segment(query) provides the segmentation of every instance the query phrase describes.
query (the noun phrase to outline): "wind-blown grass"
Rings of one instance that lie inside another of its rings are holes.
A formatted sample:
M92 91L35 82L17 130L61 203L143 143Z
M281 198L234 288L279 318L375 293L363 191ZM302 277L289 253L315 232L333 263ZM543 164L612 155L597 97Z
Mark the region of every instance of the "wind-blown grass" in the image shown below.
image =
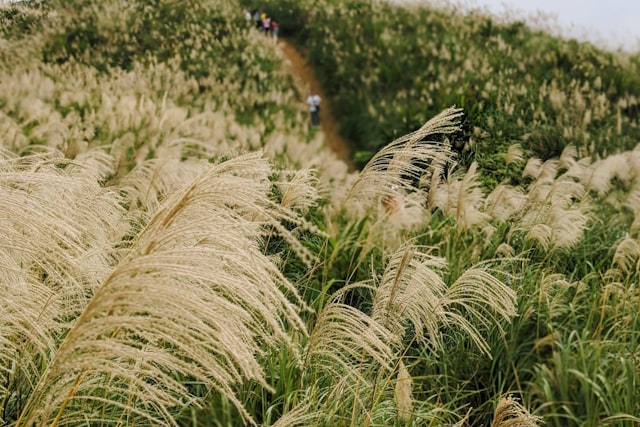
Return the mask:
M74 0L50 3L13 21L3 21L0 55L0 235L0 423L8 425L303 425L308 426L523 425L635 425L639 411L638 337L640 193L638 150L623 151L637 135L637 99L633 93L635 61L615 56L566 43L487 19L415 10L426 21L405 23L415 34L408 43L391 23L411 16L368 0L280 2L270 13L288 7L327 24L308 29L310 61L327 45L336 62L333 84L367 88L365 92L336 98L347 122L360 124L360 136L379 149L361 171L352 173L325 148L323 133L309 128L304 102L284 68L279 47L242 19L240 3L148 1L94 3ZM536 83L543 70L533 63L555 64L548 82ZM412 58L438 56L421 70L419 61L402 61L408 51ZM343 28L330 26L349 18L349 44L342 43ZM373 99L382 80L394 99ZM357 68L361 85L354 85L348 65L365 58ZM375 32L380 11L390 12L380 32ZM18 31L24 17L29 16L27 31ZM383 42L369 46L362 34ZM384 59L406 45L393 61ZM413 86L395 91L395 82Z
M192 184L164 202L137 238L126 255L111 271L84 304L76 302L79 317L71 322L62 342L56 347L35 319L16 332L46 355L54 353L44 372L27 372L34 385L15 425L29 425L47 422L72 425L84 421L114 423L145 419L154 424L175 424L170 408L193 403L195 398L182 381L201 383L227 396L248 421L252 419L235 396L233 386L252 378L268 388L256 357L272 346L291 345L289 336L295 329L304 335L305 328L297 314L300 304L296 291L262 252L256 236L260 236L267 197L269 168L259 155L254 154L214 166ZM36 304L29 298L42 297L35 285L33 292L13 295L24 298L25 304ZM38 211L60 213L54 204L41 199ZM3 313L3 324L17 320L12 309ZM73 311L59 308L52 317L73 316ZM5 347L3 360L15 360L15 356ZM66 284L71 281L63 276L57 280ZM93 289L77 284L88 294ZM7 198L9 207L16 196ZM228 191L235 181L236 191ZM37 186L37 180L32 178L29 183ZM34 213L30 219L39 224Z

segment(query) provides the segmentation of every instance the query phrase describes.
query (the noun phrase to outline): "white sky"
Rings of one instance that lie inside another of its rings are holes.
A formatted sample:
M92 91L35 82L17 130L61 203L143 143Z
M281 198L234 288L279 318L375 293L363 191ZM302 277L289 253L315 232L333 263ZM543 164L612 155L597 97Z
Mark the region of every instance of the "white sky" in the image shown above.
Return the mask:
M494 13L501 15L508 11L515 12L518 17L522 18L535 15L541 12L545 15L550 15L552 27L560 31L561 35L589 40L600 46L607 47L613 49L620 48L633 52L640 52L640 0L449 0L449 3L460 4L466 7L487 8ZM421 4L429 4L434 2L429 0L391 0L398 2L404 1Z

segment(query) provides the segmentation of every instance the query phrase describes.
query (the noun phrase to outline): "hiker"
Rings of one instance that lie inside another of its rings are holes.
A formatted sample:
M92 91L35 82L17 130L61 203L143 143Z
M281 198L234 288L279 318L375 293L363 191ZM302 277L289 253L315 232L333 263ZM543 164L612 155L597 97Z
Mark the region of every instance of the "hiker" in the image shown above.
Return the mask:
M267 15L266 14L262 21L263 23L263 29L265 34L269 33L269 32L271 28L271 18Z
M313 126L318 126L320 123L320 105L321 100L320 96L316 94L310 94L307 99L307 103L310 109L311 122Z
M264 22L267 17L267 13L263 10L261 8L260 13L260 25L261 25L260 29L264 31Z
M279 24L276 19L272 19L271 23L271 27L274 39L277 43L279 31Z
M252 19L252 15L248 7L245 6L243 10L244 18L245 16L246 21L251 21Z

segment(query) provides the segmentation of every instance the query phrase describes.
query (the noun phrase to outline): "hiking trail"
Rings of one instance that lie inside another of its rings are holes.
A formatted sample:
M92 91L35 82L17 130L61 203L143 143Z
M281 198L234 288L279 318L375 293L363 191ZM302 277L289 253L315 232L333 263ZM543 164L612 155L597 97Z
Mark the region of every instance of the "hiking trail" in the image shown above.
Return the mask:
M303 102L306 98L307 90L310 90L321 97L321 114L320 127L324 135L326 144L336 155L337 157L345 163L350 171L356 170L355 166L351 158L351 151L347 142L338 132L338 126L332 114L330 103L325 95L319 82L316 77L312 68L297 48L287 41L281 38L276 42L290 63L290 71L298 88L300 95L306 97L300 101Z

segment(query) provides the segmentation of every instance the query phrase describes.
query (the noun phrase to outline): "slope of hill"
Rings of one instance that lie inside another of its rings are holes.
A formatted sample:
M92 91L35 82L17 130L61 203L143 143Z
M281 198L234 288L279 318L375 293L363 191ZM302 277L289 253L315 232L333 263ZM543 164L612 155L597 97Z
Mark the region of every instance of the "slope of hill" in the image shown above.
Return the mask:
M465 17L453 8L436 9L416 6L401 7L382 1L351 0L340 3L330 0L286 1L256 1L280 19L283 32L305 50L328 94L335 103L342 131L353 147L361 164L370 158L377 148L397 136L413 130L442 109L454 104L466 109L466 135L476 142L476 159L484 169L492 171L496 178L486 178L494 184L505 177L505 169L496 163L495 155L517 141L536 156L546 159L559 155L565 146L574 145L582 155L606 155L634 147L639 138L640 60L638 56L625 56L600 50L590 44L558 39L526 27L522 22L504 23L493 17L476 13Z
M322 114L321 127L327 144L336 154L338 158L347 164L352 171L355 168L352 161L349 144L339 133L337 123L334 117L329 101L326 97L322 88L317 79L313 70L297 49L287 41L281 39L278 44L282 49L291 66L291 71L295 81L297 81L298 90L300 94L314 93L320 95L322 100Z
M520 24L503 25L485 16L464 17L452 11L395 8L378 1L280 0L251 5L277 17L285 35L307 56L346 138L354 142L359 171L352 172L324 140L333 133L310 128L303 94L287 63L298 61L244 19L241 2L208 0L55 0L0 7L0 262L0 425L61 425L342 426L473 425L632 426L639 422L640 182L638 140L638 61L530 31Z

